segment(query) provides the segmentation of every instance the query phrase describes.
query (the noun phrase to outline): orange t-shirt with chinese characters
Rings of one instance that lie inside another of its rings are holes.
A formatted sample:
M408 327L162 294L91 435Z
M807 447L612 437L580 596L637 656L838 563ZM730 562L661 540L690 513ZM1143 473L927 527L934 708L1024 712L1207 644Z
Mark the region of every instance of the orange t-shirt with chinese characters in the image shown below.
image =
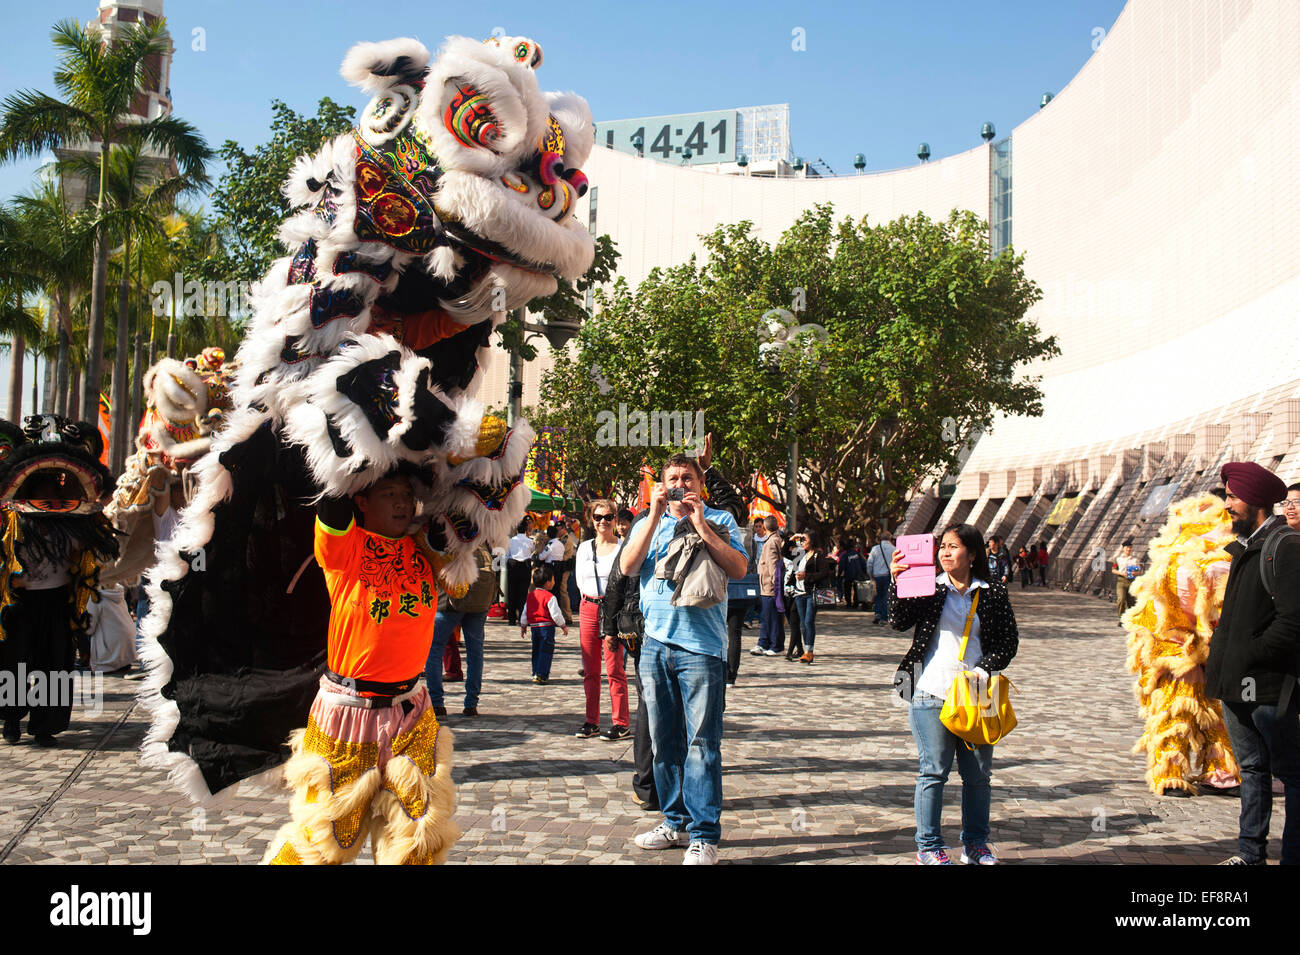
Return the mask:
M315 525L315 556L324 573L332 604L328 635L328 667L338 675L352 679L391 683L404 681L423 672L431 644L437 604L434 570L411 536L393 539L370 532L351 521L345 530L332 529L318 518Z

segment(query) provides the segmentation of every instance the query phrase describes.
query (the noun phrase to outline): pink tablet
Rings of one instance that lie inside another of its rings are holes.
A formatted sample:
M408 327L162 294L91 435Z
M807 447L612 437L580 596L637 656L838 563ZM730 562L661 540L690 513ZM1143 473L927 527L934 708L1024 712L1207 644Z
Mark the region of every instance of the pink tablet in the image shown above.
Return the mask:
M936 589L936 572L934 564L934 538L932 534L902 535L897 539L896 547L904 556L909 566L897 578L897 594L901 598L930 596L934 594Z

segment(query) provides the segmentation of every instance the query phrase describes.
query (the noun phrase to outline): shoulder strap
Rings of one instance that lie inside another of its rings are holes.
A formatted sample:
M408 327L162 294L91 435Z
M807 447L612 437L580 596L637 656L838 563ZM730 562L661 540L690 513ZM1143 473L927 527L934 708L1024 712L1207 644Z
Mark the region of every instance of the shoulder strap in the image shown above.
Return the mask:
M972 596L971 607L966 618L964 627L962 640L959 652L959 662L964 660L970 633L978 604L981 588L975 588Z
M598 597L603 597L603 589L600 582L596 539L593 537L591 541L591 546L593 561L593 569L598 593Z

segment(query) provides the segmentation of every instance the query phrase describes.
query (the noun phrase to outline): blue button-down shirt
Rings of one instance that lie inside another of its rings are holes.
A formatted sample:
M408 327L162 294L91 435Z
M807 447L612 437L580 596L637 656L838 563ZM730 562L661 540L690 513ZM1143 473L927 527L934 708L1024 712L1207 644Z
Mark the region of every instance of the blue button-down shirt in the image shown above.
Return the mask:
M668 581L654 579L656 562L666 555L668 545L672 541L678 520L666 511L659 521L640 571L641 589L640 607L644 618L646 636L675 648L725 659L726 637L726 599L709 608L670 605L673 589ZM731 546L748 559L740 530L732 514L705 505L705 519L727 528ZM635 534L646 517L638 521L631 533Z

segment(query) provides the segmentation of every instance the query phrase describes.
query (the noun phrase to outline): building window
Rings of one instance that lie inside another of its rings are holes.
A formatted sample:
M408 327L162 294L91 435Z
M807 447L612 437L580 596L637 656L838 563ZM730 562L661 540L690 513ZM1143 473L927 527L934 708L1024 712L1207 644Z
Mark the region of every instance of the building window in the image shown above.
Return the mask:
M1012 244L1012 141L1010 136L992 145L990 168L990 193L991 197L990 220L990 235L991 255L995 258Z

